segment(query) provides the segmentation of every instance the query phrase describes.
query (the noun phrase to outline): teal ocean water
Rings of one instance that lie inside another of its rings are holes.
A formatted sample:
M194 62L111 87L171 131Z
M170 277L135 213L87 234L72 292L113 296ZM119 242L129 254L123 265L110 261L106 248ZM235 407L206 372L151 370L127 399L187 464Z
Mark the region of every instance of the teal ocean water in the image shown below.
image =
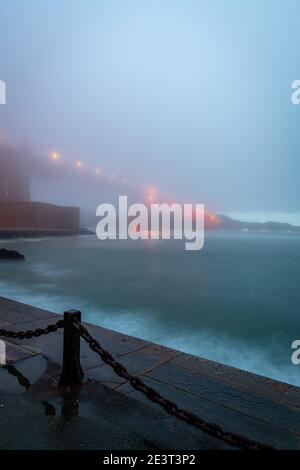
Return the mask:
M291 233L212 232L207 234L204 249L198 252L186 252L182 242L145 241L141 242L113 241L101 242L94 237L87 236L64 238L1 241L0 246L21 251L26 257L26 262L0 262L0 295L61 313L66 309L79 308L87 321L224 363L291 383L300 385L300 368L291 364L291 344L294 339L300 339L300 235Z

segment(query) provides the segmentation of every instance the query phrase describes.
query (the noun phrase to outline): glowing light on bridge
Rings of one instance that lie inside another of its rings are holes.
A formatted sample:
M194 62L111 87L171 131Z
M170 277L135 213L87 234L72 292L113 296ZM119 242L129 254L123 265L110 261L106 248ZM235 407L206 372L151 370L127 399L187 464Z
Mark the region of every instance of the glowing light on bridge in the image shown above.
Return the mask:
M157 192L157 189L155 187L151 186L148 188L148 192L154 194L158 193Z
M51 161L64 164L62 166L64 171L71 170L75 168L83 172L86 176L90 176L90 178L100 177L108 181L114 182L114 184L122 184L132 188L132 189L139 190L144 196L146 201L153 202L158 201L158 197L159 193L158 189L154 186L140 185L136 184L126 177L127 176L120 175L114 172L104 171L100 165L98 167L96 162L93 166L89 166L85 161L80 159L71 161L69 160L66 154L63 159L61 153L57 150L49 150L43 155Z
M58 160L60 156L58 152L52 152L51 155L52 160Z
M151 202L155 201L157 197L157 189L152 186L148 188L147 193L148 200Z

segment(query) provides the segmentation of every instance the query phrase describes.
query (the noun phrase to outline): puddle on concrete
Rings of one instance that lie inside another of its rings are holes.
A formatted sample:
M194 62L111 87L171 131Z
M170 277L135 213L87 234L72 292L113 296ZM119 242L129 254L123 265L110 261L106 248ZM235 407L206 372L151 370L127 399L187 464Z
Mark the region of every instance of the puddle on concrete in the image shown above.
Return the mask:
M69 392L63 392L59 393L54 399L45 401L47 400L41 401L44 409L44 414L47 416L59 416L63 417L67 421L73 418L81 415L79 405L80 407L80 390L73 390Z
M9 374L17 379L18 382L22 387L26 388L26 391L30 388L31 384L27 378L13 365L7 365L5 368L5 369L8 373Z
M46 358L42 355L38 355L23 360L16 363L0 367L0 391L17 394L24 393L40 378L47 368L48 362Z
M47 401L42 401L42 402L44 409L44 414L47 416L56 416L56 409L54 405Z

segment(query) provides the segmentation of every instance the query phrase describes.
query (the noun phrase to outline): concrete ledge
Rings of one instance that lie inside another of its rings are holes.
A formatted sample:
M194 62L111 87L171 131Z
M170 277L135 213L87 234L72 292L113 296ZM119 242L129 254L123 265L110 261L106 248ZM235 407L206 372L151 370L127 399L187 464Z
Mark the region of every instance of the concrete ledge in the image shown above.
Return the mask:
M95 338L134 374L140 376L143 380L180 405L209 421L220 425L225 429L283 449L300 449L300 388L191 355L93 325L85 324ZM83 341L81 351L81 361L86 377L103 386L103 390L113 390L121 396L125 396L147 407L148 413L157 413L158 406L150 403L147 399L114 373ZM0 297L0 324L5 328L15 330L32 329L56 322L60 315L16 302ZM10 359L18 368L18 361L24 360L24 354L34 355L41 351L52 363L62 366L62 330L55 333L30 340L10 340ZM188 427L191 437L196 432ZM215 448L220 448L220 443L215 443ZM60 367L56 368L56 376ZM166 416L166 420L173 418Z

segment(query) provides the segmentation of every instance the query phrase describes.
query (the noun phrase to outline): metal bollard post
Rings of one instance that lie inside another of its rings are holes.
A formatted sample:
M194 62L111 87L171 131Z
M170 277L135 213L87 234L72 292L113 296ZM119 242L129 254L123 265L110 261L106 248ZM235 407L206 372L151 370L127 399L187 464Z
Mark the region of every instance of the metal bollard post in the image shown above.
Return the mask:
M81 312L76 310L69 310L64 313L64 328L63 351L63 367L59 382L59 386L64 387L74 387L82 384L83 380L83 371L80 364L80 332L74 327L73 320L81 321Z

